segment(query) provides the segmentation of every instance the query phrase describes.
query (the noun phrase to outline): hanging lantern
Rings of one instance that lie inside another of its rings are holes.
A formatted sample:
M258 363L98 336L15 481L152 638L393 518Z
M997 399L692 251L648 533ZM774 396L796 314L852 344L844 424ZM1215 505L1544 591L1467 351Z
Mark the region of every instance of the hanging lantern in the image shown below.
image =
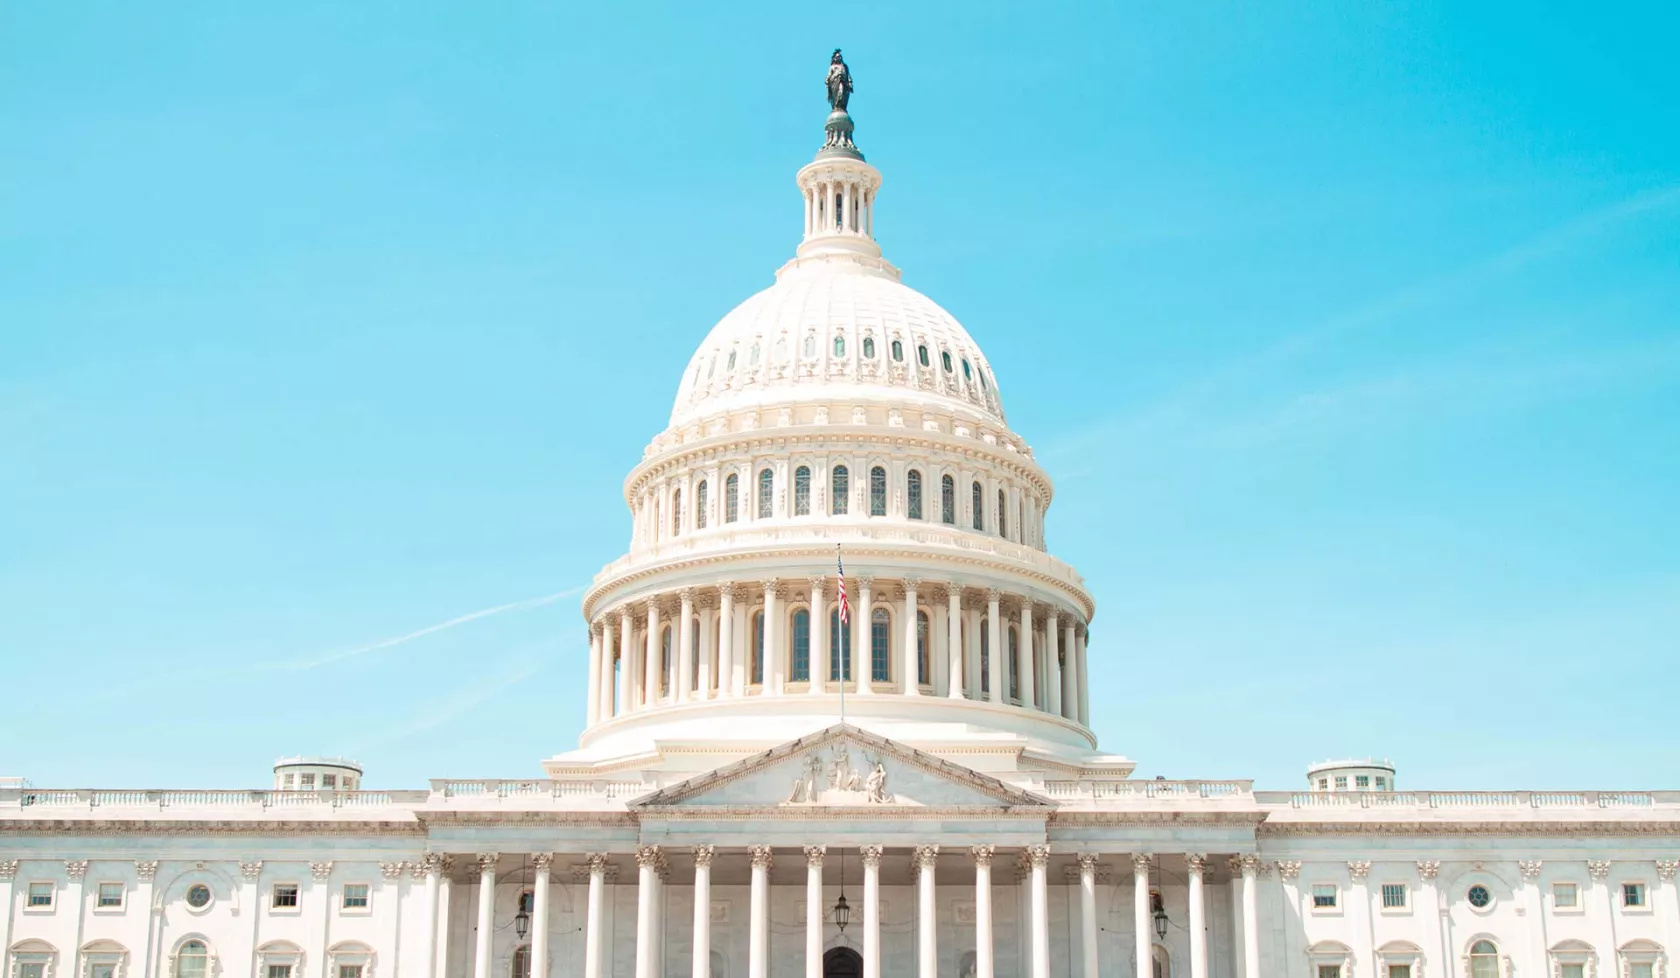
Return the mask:
M1154 912L1153 917L1154 930L1159 939L1164 939L1166 935L1169 921L1166 913L1161 907L1157 906Z
M843 933L849 922L850 916L850 909L846 898L842 892L833 909L833 919L838 929Z

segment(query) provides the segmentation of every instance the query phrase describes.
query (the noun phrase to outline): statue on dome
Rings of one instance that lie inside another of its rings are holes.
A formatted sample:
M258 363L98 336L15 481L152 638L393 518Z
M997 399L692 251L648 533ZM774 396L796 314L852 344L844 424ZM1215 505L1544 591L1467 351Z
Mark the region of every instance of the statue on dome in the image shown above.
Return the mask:
M831 62L826 78L827 97L832 109L838 112L846 112L853 86L848 67L843 59L841 49L836 48L831 57Z

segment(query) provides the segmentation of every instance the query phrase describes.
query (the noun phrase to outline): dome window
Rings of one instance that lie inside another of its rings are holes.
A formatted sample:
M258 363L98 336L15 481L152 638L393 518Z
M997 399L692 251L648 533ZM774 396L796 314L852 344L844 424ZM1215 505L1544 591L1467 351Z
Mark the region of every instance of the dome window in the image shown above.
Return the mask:
M761 348L759 343L755 342L750 349L749 365L755 367L759 364ZM967 368L967 361L964 362L965 372Z
M886 516L887 481L884 467L876 466L870 470L870 516Z
M706 376L708 381L712 379L715 373L716 359L716 355L714 354L709 363Z
M726 366L726 371L733 371L735 367L737 356L736 352L732 349L727 359Z
M680 487L673 492L671 510L671 531L673 536L680 535L682 531L683 497L682 492Z
M925 344L918 346L918 359L921 366L925 368L930 366L930 362L928 350Z
M695 523L696 529L705 529L707 525L708 485L707 480L701 480L696 487L696 502Z
M757 519L768 519L773 516L774 477L772 469L766 468L760 471L758 478L758 496Z
M816 357L816 344L814 334L808 334L804 340L803 353L806 358L810 359Z
M795 516L810 516L811 469L806 466L800 466L795 470L794 483Z
M1006 503L1004 490L1000 488L997 493L997 532L1000 537L1007 537Z
M972 483L972 525L974 530L983 531L984 527L983 510L984 499L982 486L978 480Z
M903 355L903 349L901 341L894 339L891 344L892 359L896 362L902 362L904 358Z
M962 367L965 380L972 381L972 374L969 361L966 358L962 360Z
M738 474L731 473L727 478L725 484L725 523L735 523L739 517L739 481Z
M941 357L944 370L948 373L952 372L953 366L951 357L949 351L941 351Z
M837 465L832 469L831 480L832 503L831 510L832 515L844 515L848 512L849 494L849 473L847 467L843 465Z
M875 343L872 337L866 337L863 341L863 356L868 359L873 359L875 356Z
M953 477L947 474L941 478L941 510L942 522L948 525L955 524L955 490ZM702 483L702 493L704 484Z
M978 376L979 382L982 390L985 391L989 390L986 377L985 370L980 370Z
M833 340L834 357L845 357L845 340L843 336L837 336Z
M910 470L906 476L906 486L907 514L910 519L919 520L923 519L923 489L922 474L916 470Z

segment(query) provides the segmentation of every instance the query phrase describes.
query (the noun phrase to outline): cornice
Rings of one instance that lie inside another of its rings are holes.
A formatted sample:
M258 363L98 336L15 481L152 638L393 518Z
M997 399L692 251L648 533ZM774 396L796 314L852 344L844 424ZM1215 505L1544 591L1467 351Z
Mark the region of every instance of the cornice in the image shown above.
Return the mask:
M1300 837L1366 835L1395 836L1428 836L1451 835L1482 836L1588 836L1602 838L1608 836L1680 835L1680 821L1437 821L1305 822L1264 822L1256 829L1259 837Z
M96 835L290 835L345 836L370 835L393 836L425 836L426 830L421 821L312 821L290 820L221 820L207 818L201 819L150 820L140 819L34 819L0 820L0 833L11 834Z
M1019 820L1043 823L1052 810L1039 806L951 806L945 807L892 805L867 806L688 806L676 805L644 806L636 809L634 814L638 821L662 820L695 821L721 820L726 821L863 821L870 822L930 819Z
M1072 811L1056 811L1049 820L1049 828L1105 826L1141 826L1162 827L1193 826L1229 826L1254 829L1262 824L1266 814L1252 810L1226 811L1160 811L1135 809L1110 811L1096 810Z
M632 814L621 811L522 810L497 809L493 810L451 810L425 813L428 826L542 826L634 828L636 821Z

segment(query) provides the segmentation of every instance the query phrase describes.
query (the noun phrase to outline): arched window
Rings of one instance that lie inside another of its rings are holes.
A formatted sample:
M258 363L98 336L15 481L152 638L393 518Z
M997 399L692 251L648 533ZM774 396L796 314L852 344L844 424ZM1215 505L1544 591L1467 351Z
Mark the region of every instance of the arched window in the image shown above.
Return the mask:
M697 616L692 622L691 639L691 648L695 652L692 656L691 673L687 680L690 689L699 689L700 656L699 652L702 648L701 641L701 622ZM700 692L702 696L706 692L703 688Z
M749 366L756 367L760 359L760 344L755 341L750 349L749 362ZM965 374L968 361L964 360Z
M695 524L697 529L704 529L707 525L708 484L706 480L701 480L696 489L696 505Z
M969 361L965 357L962 361L962 367L965 380L972 382L972 373Z
M758 496L757 519L769 519L773 514L774 482L773 472L769 467L760 471L758 478Z
M932 685L930 664L929 633L929 621L928 614L923 611L918 611L916 616L917 634L917 654L918 668L916 681L920 685Z
M921 366L925 368L930 365L928 350L925 344L918 345L918 359Z
M880 466L875 466L870 471L870 516L884 516L886 512L887 482L885 468Z
M972 520L973 530L984 531L984 498L983 491L980 481L975 481L972 485Z
M667 626L661 629L661 650L659 686L659 695L663 696L669 693L670 689L672 672L672 629Z
M762 612L754 612L752 619L749 684L762 684L764 680L764 616Z
M875 343L873 337L865 337L863 341L863 356L868 359L873 359L875 356Z
M850 666L851 629L848 624L845 628L840 624L838 606L830 614L830 658L828 678L833 681L848 680L852 678Z
M725 523L735 523L739 517L739 502L738 497L739 481L738 474L732 473L726 478L725 487Z
M1000 537L1007 537L1007 521L1005 495L1004 490L999 489L997 495L997 532Z
M907 513L909 518L918 520L923 519L922 484L922 474L916 470L911 470L907 473L906 480Z
M737 355L735 350L731 349L727 359L726 366L726 371L732 371L736 365Z
M1019 630L1012 626L1008 630L1008 656L1006 662L1008 674L1007 688L1008 692L1008 698L1012 700L1019 700L1020 696L1019 655Z
M980 676L979 684L982 693L990 693L990 676L989 619L983 617L980 621L979 632L980 656L979 668Z
M811 469L806 466L800 466L795 470L794 483L795 516L810 516Z
M848 512L849 498L849 475L847 467L843 465L838 465L833 468L831 475L831 511L833 515L843 515Z
M672 531L673 536L681 534L682 528L683 500L681 488L675 490L673 494L671 511Z
M797 682L810 681L810 613L808 609L801 608L793 613L791 642L792 654L790 681Z
M955 521L955 499L954 478L949 475L943 475L941 479L941 521L948 525L953 525Z
M982 391L987 391L988 387L985 369L978 370L978 378Z
M949 373L953 370L951 357L949 351L941 351L942 364L945 372Z
M510 963L509 978L530 978L531 970L530 945L522 945L515 948Z
M845 357L845 338L837 335L834 339L833 343L834 357Z
M1470 965L1470 978L1499 978L1498 948L1490 941L1478 940L1471 947L1468 957Z
M1171 965L1167 950L1160 945L1154 945L1152 956L1152 978L1171 978Z
M903 349L901 341L895 339L891 343L891 347L892 359L896 362L903 362Z
M208 971L209 955L207 947L204 943L196 940L189 940L180 946L175 957L175 978L206 978Z
M871 681L876 682L890 682L891 646L891 616L886 609L878 608L871 614Z

